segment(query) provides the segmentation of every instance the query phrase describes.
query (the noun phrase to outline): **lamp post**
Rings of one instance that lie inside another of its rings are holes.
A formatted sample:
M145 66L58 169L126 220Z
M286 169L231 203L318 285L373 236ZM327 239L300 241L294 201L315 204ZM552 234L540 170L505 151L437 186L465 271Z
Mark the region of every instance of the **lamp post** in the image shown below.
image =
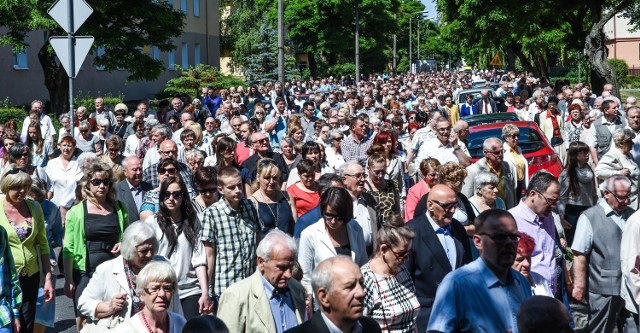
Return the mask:
M412 16L418 14L425 14L429 12L427 11L419 11L409 14L411 15L409 21L410 19L410 26L409 43L410 41L409 50L409 59L410 73L412 73L412 27Z

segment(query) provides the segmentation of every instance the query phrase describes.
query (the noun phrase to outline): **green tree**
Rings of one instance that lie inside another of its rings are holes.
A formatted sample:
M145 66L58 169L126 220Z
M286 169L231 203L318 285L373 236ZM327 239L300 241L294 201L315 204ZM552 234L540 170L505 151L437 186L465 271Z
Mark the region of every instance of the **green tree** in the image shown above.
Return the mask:
M174 49L171 39L181 35L184 24L184 13L174 9L172 3L163 1L143 0L92 0L90 3L94 11L87 21L82 25L78 34L94 36L95 40L92 54L98 46L104 47L105 54L95 58L94 65L104 67L107 72L120 69L128 70L127 81L155 80L165 68L162 62L143 52L144 46L155 46L164 52ZM0 25L6 30L0 30L0 45L9 45L15 50L20 50L25 47L24 41L27 33L34 30L43 30L50 36L67 35L47 13L48 8L53 4L53 0L2 0L0 4ZM44 83L48 91L52 109L57 113L68 109L68 77L63 67L56 59L53 49L47 41L38 51L38 58L44 74Z
M181 94L187 94L193 96L199 95L201 87L206 86L212 87L215 89L226 89L232 86L246 86L245 82L232 76L222 74L219 69L205 64L200 64L200 65L186 69L178 68L181 75L168 81L164 90L164 94L171 96L175 96Z

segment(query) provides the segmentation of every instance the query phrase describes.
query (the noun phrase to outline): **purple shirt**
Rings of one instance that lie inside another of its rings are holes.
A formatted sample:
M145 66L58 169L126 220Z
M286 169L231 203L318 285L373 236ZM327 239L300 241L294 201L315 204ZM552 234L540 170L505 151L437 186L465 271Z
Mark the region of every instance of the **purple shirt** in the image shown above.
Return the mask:
M509 210L516 220L518 231L525 233L530 236L535 240L535 246L531 258L531 271L537 273L543 277L551 288L551 291L555 293L556 287L556 263L554 254L555 248L555 233L556 233L553 215L549 214L546 218L542 219L535 213L521 200L519 205Z

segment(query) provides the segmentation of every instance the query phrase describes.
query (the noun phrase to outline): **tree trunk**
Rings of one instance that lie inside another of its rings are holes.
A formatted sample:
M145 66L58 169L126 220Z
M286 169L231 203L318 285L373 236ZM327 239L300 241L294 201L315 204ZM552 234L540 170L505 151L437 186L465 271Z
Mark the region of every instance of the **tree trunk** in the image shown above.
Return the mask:
M512 51L515 56L519 59L521 64L524 68L526 72L530 72L535 74L536 70L535 68L527 57L523 52L520 46L511 44L513 45L508 45L508 49Z
M540 77L545 76L543 77L548 77L548 69L547 62L543 54L536 54L535 57L535 64L537 72L537 74L535 74L535 77Z
M609 83L613 85L614 89L613 94L620 98L619 88L617 84L615 73L609 65L608 60L608 50L605 44L605 36L603 32L603 28L606 23L618 13L625 10L631 5L631 1L627 0L623 0L610 10L600 17L600 20L594 23L589 34L586 38L584 52L588 59L591 65L591 86L593 91L597 96L602 93L604 84ZM592 12L592 16L597 14Z
M311 77L318 77L318 71L317 64L314 53L310 52L308 54L307 52L308 59L308 63Z
M69 103L68 99L69 91L69 87L68 76L62 65L57 63L55 54L49 52L48 48L49 44L47 42L40 50L38 54L39 61L45 77L44 83L49 93L50 108L49 112L56 115L69 111Z

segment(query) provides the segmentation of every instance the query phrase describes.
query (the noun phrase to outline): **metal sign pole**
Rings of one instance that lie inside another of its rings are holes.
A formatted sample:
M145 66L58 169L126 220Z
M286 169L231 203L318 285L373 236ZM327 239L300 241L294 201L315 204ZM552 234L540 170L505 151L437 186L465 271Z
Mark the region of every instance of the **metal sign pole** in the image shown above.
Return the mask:
M69 104L70 112L69 110L70 120L70 133L73 138L74 134L74 110L73 87L73 81L76 74L75 71L75 56L74 45L75 43L73 33L74 35L74 31L73 0L68 0L68 9L69 27L67 36L69 45L68 50L69 63L69 67L71 71L68 76L69 78Z

